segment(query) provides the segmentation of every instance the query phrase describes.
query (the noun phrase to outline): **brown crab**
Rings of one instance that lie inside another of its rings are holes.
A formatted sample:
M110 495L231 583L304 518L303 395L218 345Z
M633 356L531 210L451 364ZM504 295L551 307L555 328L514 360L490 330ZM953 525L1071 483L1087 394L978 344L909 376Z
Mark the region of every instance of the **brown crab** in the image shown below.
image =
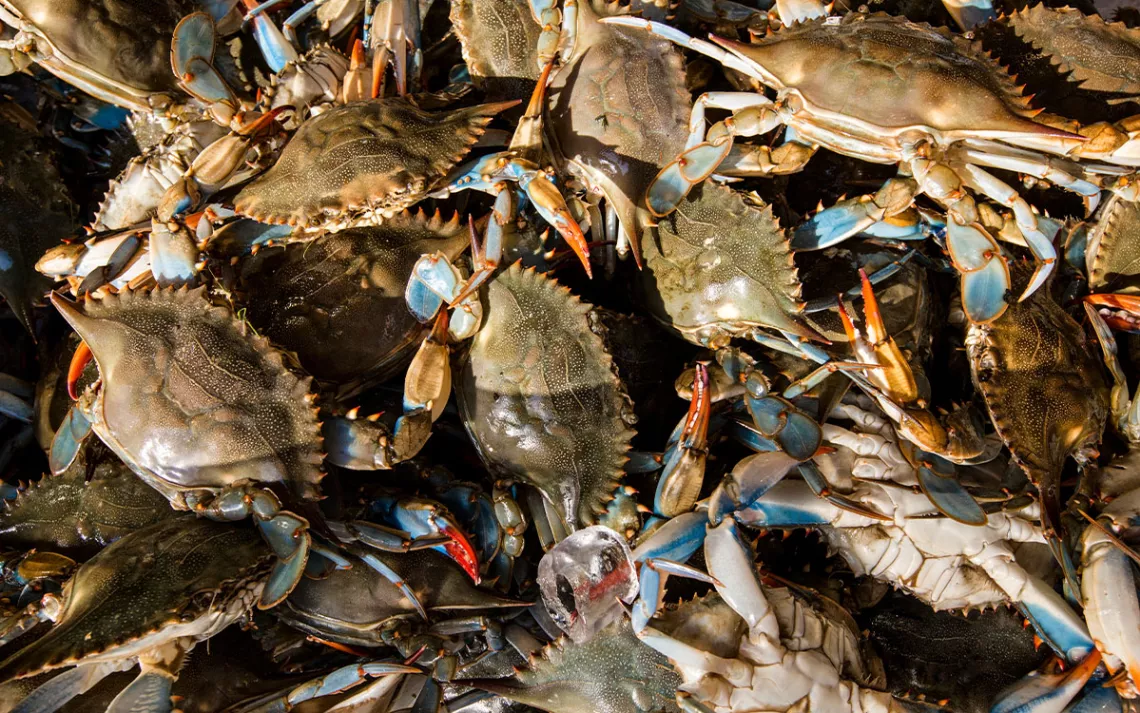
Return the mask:
M597 214L592 222L600 229L604 223L608 238L618 240L619 251L631 246L638 261L641 236L650 218L642 200L660 167L685 147L691 103L680 55L665 41L626 28L603 25L592 1L578 3L572 41L562 57L562 65L550 82L547 103L551 138L567 169L583 183L592 197L605 199L608 218L604 221Z
M450 14L454 29L461 42L464 59L473 82L491 99L523 99L530 95L541 69L537 61L537 47L542 28L535 20L527 0L452 0Z
M296 353L303 368L320 381L341 385L340 396L389 377L409 360L428 329L406 309L403 290L420 255L440 251L453 260L468 247L468 232L455 215L447 221L437 212L433 215L404 212L396 215L379 226L356 228L322 236L314 241L264 249L242 263L241 289L248 319L273 342Z
M264 223L280 223L304 227L348 227L390 217L418 201L440 186L450 170L468 153L493 117L517 102L486 104L445 113L425 112L403 98L352 102L329 110L305 122L292 137L273 166L238 193L234 203L237 212Z
M540 490L568 531L595 522L616 491L631 438L632 408L603 341L599 324L588 306L555 281L531 269L523 270L517 263L491 280L484 293L484 326L474 339L457 376L456 391L463 421L493 475L531 485Z
M1061 471L1067 458L1071 456L1084 466L1093 458L1110 410L1109 391L1096 356L1089 348L1082 328L1043 290L1026 300L1010 306L1002 317L988 324L970 324L966 344L974 384L984 398L993 424L1012 456L1038 490L1042 506L1042 525L1055 554L1059 554L1060 501L1059 486ZM1023 269L1014 273L1023 283L1027 276Z

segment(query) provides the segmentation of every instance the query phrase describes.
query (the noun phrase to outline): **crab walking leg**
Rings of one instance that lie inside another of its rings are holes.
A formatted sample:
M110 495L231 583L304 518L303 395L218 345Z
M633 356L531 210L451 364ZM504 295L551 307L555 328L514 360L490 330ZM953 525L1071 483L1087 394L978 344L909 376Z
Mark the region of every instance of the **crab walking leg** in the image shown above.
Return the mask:
M1083 659L1095 646L1084 621L1075 613L1062 596L1041 580L1027 573L1017 562L1006 543L989 544L980 552L969 556L970 561L985 571L1030 620L1035 628L1052 648L1072 663ZM1034 531L1030 537L1013 529L1009 533L1010 540L1041 542L1040 532Z
M1081 166L1068 161L1005 145L991 141L968 139L962 142L962 147L954 150L955 159L971 164L1007 170L1030 175L1080 195L1085 202L1086 212L1091 213L1099 203L1101 187L1079 176L1086 175Z
M109 675L130 668L133 664L129 662L113 662L81 664L52 678L34 690L17 705L10 709L10 713L51 713L61 708L70 700L88 691Z
M698 98L690 119L690 135L685 149L671 162L661 169L648 190L646 200L650 212L655 216L661 217L672 213L693 187L710 177L728 156L737 136L753 136L767 133L782 123L774 104L761 94L730 92L715 92ZM709 128L702 142L705 106L732 110L734 114Z
M1118 346L1111 329L1096 308L1096 304L1115 303L1135 310L1129 295L1090 295L1084 303L1085 311L1102 351L1103 360L1113 377L1113 384L1110 391L1111 416L1115 427L1130 443L1140 443L1140 386L1130 400L1127 377L1118 358ZM1125 298L1123 302L1104 298Z
M4 373L0 371L0 416L6 417L30 423L33 417L32 400L34 396L34 385L30 383Z
M1013 210L1019 230L1036 259L1036 269L1027 286L1018 300L1023 301L1043 285L1055 266L1057 256L1051 237L1042 231L1035 213L1030 205L1011 187L988 172L970 163L954 167L966 184L975 188L989 198Z
M542 27L537 46L537 63L540 68L547 66L560 52L564 58L573 56L577 27L577 0L562 0L562 10L558 8L560 0L527 0L534 19Z
M368 700L375 700L391 692L402 680L403 674L420 674L421 670L412 666L381 662L370 662L344 666L318 678L310 680L276 696L260 701L254 706L241 708L242 713L272 713L278 711L290 711L304 702L342 693L366 683L368 679L382 677L382 681L368 688Z
M1126 686L1132 694L1140 683L1140 603L1137 598L1137 589L1133 574L1134 566L1128 553L1104 531L1104 527L1115 533L1133 526L1140 509L1140 490L1133 490L1111 501L1098 519L1099 526L1089 524L1082 537L1082 592L1085 602L1085 614L1090 630L1104 654L1106 663L1113 672L1122 668L1128 672L1130 681Z

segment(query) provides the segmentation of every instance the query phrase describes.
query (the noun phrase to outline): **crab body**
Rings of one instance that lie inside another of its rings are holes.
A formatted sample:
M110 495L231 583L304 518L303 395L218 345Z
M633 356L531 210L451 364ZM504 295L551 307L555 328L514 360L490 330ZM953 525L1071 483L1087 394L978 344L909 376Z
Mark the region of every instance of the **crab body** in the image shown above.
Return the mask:
M677 210L659 221L652 239L642 241L647 304L657 319L681 333L686 339L708 346L723 346L732 336L744 336L755 328L773 328L803 335L808 333L798 318L804 304L800 300L800 285L789 242L770 208L726 187L710 184L697 188L682 200Z
M542 28L535 20L527 0L452 0L450 13L454 28L462 44L465 63L473 81L492 99L523 99L529 96L541 71L537 61L537 47Z
M588 307L551 279L515 265L498 275L485 289L484 326L473 340L457 378L458 405L467 428L494 476L531 485L541 491L570 530L596 521L617 488L631 437L632 409Z
M142 673L121 695L127 699L167 696L187 652L199 642L209 638L247 613L264 585L273 557L255 530L189 517L169 519L138 531L109 546L77 570L59 597L45 597L46 603L33 605L43 618L55 621L51 630L0 663L0 681L27 677L63 667L75 667L74 672L53 678L30 696L54 695L66 701L109 674L141 663Z
M420 255L439 251L455 259L467 246L467 232L455 217L447 221L436 215L401 213L377 227L356 228L322 236L314 241L264 249L242 263L241 289L245 294L246 317L272 342L297 353L301 365L319 381L342 385L354 390L366 384L386 379L407 362L426 331L404 305L404 287Z
M593 195L603 197L614 220L608 222L609 239L621 237L636 250L649 217L641 201L659 168L685 146L690 99L684 83L684 72L679 54L663 41L621 28L601 24L591 2L582 2L577 6L576 37L562 67L551 79L547 102L552 138L558 152Z
M300 227L333 229L378 222L419 201L436 188L470 149L495 115L515 103L487 104L446 113L428 113L403 99L376 99L337 106L306 121L293 135L272 167L244 188L234 200L237 213L268 223L283 223Z

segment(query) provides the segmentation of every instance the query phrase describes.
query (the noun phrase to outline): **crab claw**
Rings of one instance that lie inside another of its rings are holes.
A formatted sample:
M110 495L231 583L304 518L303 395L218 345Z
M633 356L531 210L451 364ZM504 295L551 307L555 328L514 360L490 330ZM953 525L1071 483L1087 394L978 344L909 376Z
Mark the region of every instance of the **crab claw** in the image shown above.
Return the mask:
M93 354L85 341L81 339L70 361L67 376L67 391L69 396L73 401L78 399L77 385L87 364L92 360Z
M685 150L675 159L664 167L653 180L646 195L646 204L651 214L657 217L667 216L675 210L681 201L695 185L707 179L727 157L732 149L733 138L730 133L709 142L703 142Z
M520 185L526 193L539 213L549 224L553 226L578 257L584 268L588 277L592 278L592 270L589 259L589 246L581 228L571 214L565 200L554 183L541 172L523 176L519 181Z
M798 461L805 461L814 456L823 440L822 428L816 421L789 401L779 396L770 395L759 398L746 394L745 401L753 422L760 434L777 444L782 451Z
M250 12L244 20L253 24L253 34L267 64L274 73L279 73L291 62L296 61L299 57L295 48L291 45L268 15L263 12ZM263 4L258 0L242 0L248 10L255 10Z
M933 454L924 454L928 456L917 467L917 479L922 490L942 514L964 524L983 527L987 521L987 515L978 503L961 485L954 477L955 471L953 464Z
M394 523L415 538L438 534L448 537L447 542L435 548L448 556L458 564L476 584L480 584L479 563L473 546L461 529L450 512L437 502L419 498L406 498L392 505L390 514Z
M979 223L962 224L953 216L947 222L946 243L952 262L960 274L963 309L972 323L989 323L1001 316L1008 306L1005 297L1011 286L1011 281L1008 266L998 244Z
M1095 671L1102 656L1095 650L1070 671L1051 674L1031 674L1001 693L998 699L990 709L991 713L1060 713L1073 698L1078 694Z
M711 394L707 364L698 361L689 410L686 416L679 425L679 433L666 451L663 466L654 500L654 511L666 517L672 517L692 509L696 502L702 486L708 453L707 437L711 404Z
M1101 312L1102 318L1113 330L1140 333L1140 296L1136 295L1114 294L1094 294L1086 297L1085 301L1093 306L1108 308L1108 313Z

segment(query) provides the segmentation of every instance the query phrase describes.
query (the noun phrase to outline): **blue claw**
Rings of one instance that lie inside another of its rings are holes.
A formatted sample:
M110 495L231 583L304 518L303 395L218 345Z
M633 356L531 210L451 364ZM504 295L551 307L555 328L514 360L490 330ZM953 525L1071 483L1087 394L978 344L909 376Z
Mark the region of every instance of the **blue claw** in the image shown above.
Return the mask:
M750 394L745 396L745 402L752 417L754 424L762 436L773 441L787 454L798 461L804 461L813 457L822 443L823 436L822 429L816 421L782 397L770 395L757 399Z
M1076 614L1063 597L1039 579L1029 578L1016 603L1025 616L1029 619L1040 636L1053 650L1071 662L1080 660L1094 650L1095 646L1081 617Z
M820 211L795 229L791 242L792 250L803 251L824 249L840 243L855 235L868 230L879 222L876 218L856 208L861 204L851 205L840 204Z
M264 14L259 14L252 18L254 38L260 49L267 64L274 73L280 73L285 67L289 63L297 60L299 56L295 48L289 43L281 32L273 23L270 17Z
M662 217L674 211L679 203L696 184L708 178L724 160L731 150L733 143L731 135L720 138L712 142L704 142L685 150L672 162L663 168L654 179L647 193L647 205L653 216Z
M987 523L987 516L975 499L953 477L955 470L953 465L933 454L923 454L923 460L929 460L931 464L922 463L918 469L918 482L923 491L940 512L952 519L967 525L982 526ZM945 472L941 473L935 472L935 468Z
M49 466L53 475L58 475L64 472L76 458L83 442L90 436L92 424L77 408L72 407L68 412L52 440L49 456Z
M961 282L962 306L969 320L974 323L988 323L1000 317L1008 307L1005 296L1010 286L1010 274L1004 258L996 255L986 266L974 271L961 273Z
M229 86L210 62L200 57L193 57L187 63L186 72L179 76L183 87L188 93L209 105L218 104L225 104L236 106L238 102Z
M307 564L309 547L311 543L311 535L306 531L301 534L296 543L296 550L290 557L283 559L278 559L274 564L258 602L258 608L263 610L272 608L278 605L289 595L299 582L304 573Z
M839 508L834 504L818 497L806 483L793 480L785 480L776 484L762 496L753 501L749 506L736 512L736 517L741 523L758 528L779 528L806 527L826 525L839 516Z
M1031 674L1001 693L994 705L990 708L990 713L1051 713L1064 709L1067 703L1077 696L1094 672L1101 659L1100 654L1095 651L1087 657L1077 666L1066 672L1054 674Z
M710 521L705 513L695 511L680 515L668 521L656 530L633 550L632 555L635 562L642 562L648 559L666 560L683 562L688 560L702 545L705 534L705 527Z
M784 478L791 469L797 465L797 461L788 455L778 451L758 453L748 456L737 463L730 475L724 479L709 499L708 521L717 524L724 517L749 506Z
M210 63L214 55L216 36L214 22L207 13L195 12L183 18L175 28L171 45L171 64L176 77L183 78L190 72L190 61L195 58L200 58Z

